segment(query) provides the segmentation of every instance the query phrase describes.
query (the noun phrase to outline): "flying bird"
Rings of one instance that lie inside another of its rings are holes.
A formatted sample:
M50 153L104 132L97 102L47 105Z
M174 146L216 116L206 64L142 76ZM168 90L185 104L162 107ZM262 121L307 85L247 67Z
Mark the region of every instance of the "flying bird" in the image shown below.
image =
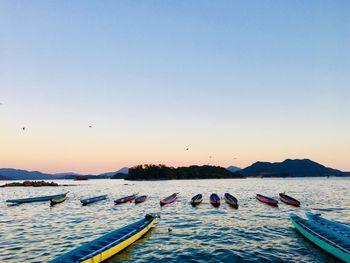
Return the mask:
M92 128L92 125L89 125L89 128Z
M186 148L186 151L190 150L188 149L190 148Z
M25 127L23 127L22 130L25 131Z

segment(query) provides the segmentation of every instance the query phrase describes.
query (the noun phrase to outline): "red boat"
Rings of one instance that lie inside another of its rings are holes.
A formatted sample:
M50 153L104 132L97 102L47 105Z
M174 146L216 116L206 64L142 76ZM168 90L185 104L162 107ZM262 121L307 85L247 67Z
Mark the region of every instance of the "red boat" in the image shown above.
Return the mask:
M260 201L261 202L265 203L272 206L278 206L278 201L272 198L264 196L260 194L257 194L256 197L256 199Z
M300 206L300 202L294 198L283 193L279 193L279 197L281 201L289 205L290 205L298 207Z
M172 194L172 195L165 198L160 201L160 206L162 206L175 202L177 198L177 194L179 193L176 193Z
M211 193L210 199L210 203L215 207L219 207L220 205L220 198L217 194L213 193L212 195Z
M119 204L123 203L130 202L136 198L137 194L132 194L134 195L127 196L114 200L115 204Z
M146 201L147 197L145 194L144 196L140 196L135 199L135 204L138 204L143 202Z

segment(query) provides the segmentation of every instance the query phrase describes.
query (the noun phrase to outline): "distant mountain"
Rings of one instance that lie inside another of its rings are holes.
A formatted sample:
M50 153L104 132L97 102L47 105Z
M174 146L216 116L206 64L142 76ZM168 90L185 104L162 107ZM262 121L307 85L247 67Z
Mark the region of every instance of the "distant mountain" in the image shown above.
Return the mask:
M8 177L6 177L0 174L0 180L14 180Z
M118 173L114 174L114 175L109 178L111 179L122 179L127 178L125 177L129 174L121 173Z
M227 167L226 169L232 172L237 172L237 171L241 170L241 168L234 166L230 165L232 166Z
M120 169L115 173L119 173L128 174L129 170L129 168L128 167L124 167Z
M29 171L17 169L7 168L0 168L0 174L5 177L11 178L13 180L39 180L52 179L56 179L58 178L53 175L44 173L37 171Z
M347 173L343 172L339 170L326 167L318 163L308 159L297 159L293 160L289 159L284 160L286 161L273 163L267 162L257 162L252 165L241 170L239 172L245 176L268 177L314 177L337 176L347 176Z

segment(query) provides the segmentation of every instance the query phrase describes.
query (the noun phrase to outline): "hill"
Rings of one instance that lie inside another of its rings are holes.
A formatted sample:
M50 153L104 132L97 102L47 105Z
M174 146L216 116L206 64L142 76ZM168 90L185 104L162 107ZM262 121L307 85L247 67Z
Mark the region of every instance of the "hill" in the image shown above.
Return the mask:
M244 168L239 172L245 176L266 177L314 177L337 176L347 176L347 173L343 172L339 170L326 167L318 163L308 159L286 159L285 161L272 163L268 162L257 162L248 167Z
M208 179L231 178L244 178L241 174L237 173L233 173L226 169L222 167L205 165L203 166L177 167L179 168L169 167L162 165L155 165L152 164L148 165L140 165L133 167L129 169L129 173L124 180L168 180L191 179Z
M241 170L241 168L234 166L230 165L232 166L227 167L226 169L232 172L236 172Z
M17 169L7 168L0 168L0 174L4 176L5 177L10 178L13 180L40 180L51 179L55 179L58 178L53 175L44 173L37 171L29 171Z
M2 175L0 173L0 180L14 180L10 178Z

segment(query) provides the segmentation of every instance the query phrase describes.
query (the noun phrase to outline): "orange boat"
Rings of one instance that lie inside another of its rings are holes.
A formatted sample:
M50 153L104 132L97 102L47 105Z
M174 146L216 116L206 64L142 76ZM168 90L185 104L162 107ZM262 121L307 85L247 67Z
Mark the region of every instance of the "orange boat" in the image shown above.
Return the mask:
M294 198L287 195L283 193L279 193L279 197L281 201L289 205L290 205L298 207L300 206L300 202Z

